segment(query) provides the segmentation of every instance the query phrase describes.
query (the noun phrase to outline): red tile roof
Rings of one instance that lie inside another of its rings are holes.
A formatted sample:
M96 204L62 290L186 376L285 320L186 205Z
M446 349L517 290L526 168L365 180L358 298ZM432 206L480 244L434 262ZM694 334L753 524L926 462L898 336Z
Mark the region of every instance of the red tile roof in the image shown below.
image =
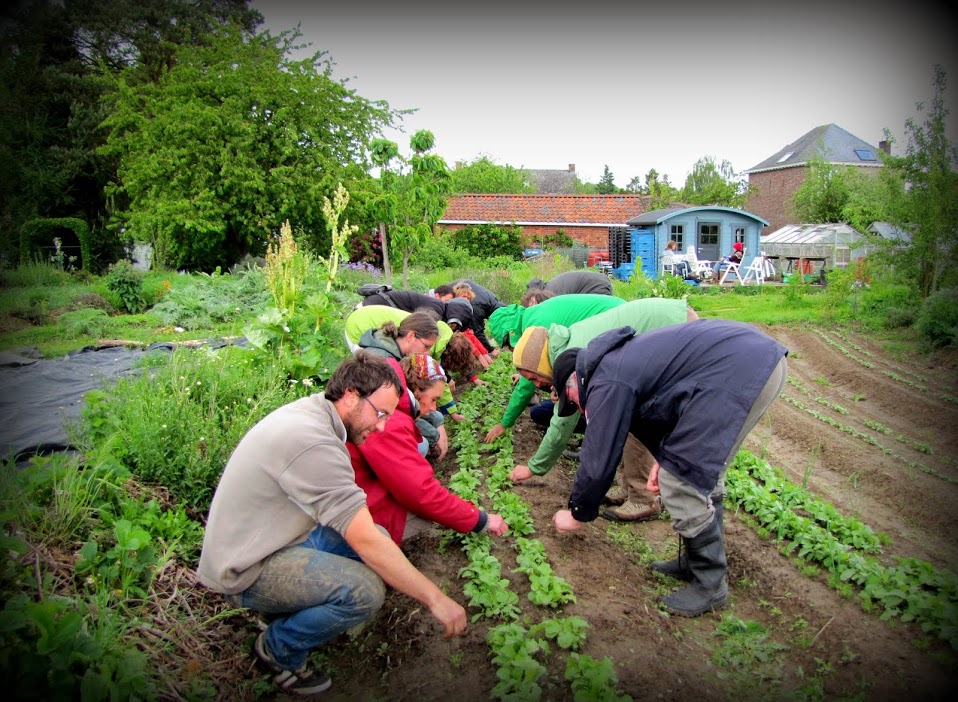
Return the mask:
M627 194L611 195L549 195L541 194L517 195L495 194L470 194L450 197L443 217L439 220L440 224L495 222L523 224L576 224L625 225L626 221L649 210L649 196Z

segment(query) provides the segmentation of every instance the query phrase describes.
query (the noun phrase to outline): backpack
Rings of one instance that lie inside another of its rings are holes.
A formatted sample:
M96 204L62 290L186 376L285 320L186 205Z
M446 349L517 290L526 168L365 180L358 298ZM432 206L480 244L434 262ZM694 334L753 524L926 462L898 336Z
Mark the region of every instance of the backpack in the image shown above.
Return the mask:
M372 283L367 283L360 286L357 291L361 296L366 297L371 295L383 293L392 290L392 286L386 284Z

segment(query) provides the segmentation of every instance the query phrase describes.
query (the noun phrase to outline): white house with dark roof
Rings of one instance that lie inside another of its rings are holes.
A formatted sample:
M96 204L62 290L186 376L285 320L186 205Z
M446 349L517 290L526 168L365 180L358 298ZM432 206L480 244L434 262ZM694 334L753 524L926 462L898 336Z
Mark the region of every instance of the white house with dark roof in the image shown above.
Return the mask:
M817 127L744 172L749 176L749 185L753 190L747 201L747 209L768 221L766 232L775 231L788 224L795 223L791 198L807 177L810 161L820 156L824 157L825 161L836 165L858 167L876 172L883 165L878 151L890 152L890 143L882 141L877 148L834 124L828 124Z

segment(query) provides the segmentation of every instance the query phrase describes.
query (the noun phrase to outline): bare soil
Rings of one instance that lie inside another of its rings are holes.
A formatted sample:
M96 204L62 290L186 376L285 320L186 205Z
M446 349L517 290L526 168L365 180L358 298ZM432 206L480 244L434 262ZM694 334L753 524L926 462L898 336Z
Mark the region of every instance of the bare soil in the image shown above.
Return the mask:
M577 600L559 614L583 616L591 625L583 652L595 658L612 657L621 691L639 700L840 699L898 700L905 695L922 700L953 699L956 680L956 653L945 643L923 633L919 627L865 612L855 597L844 599L820 575L801 573L796 563L731 512L725 526L732 602L727 610L692 619L669 618L656 602L677 583L652 574L636 553L611 538L610 523L601 518L572 535L557 535L550 524L553 513L566 505L576 465L564 459L554 470L514 488L529 505L553 569L572 584ZM956 354L899 358L862 334L824 335L875 366L868 369L828 343L818 331L802 328L765 328L790 349L789 383L783 393L852 428L876 436L889 454L779 399L745 444L831 503L891 537L883 558L918 557L955 573L958 482L958 383ZM417 602L391 591L379 616L352 640L345 638L326 648L322 658L335 683L323 697L334 700L487 700L497 680L484 637L494 622L480 619L461 638L444 640L429 613ZM457 571L467 563L457 544L443 545L439 535L423 535L404 546L412 561L456 600L466 603ZM714 655L723 638L716 635L717 625L728 615L767 627L770 639L784 647L765 663L757 653L745 654L742 667L722 666ZM659 556L672 557L678 541L665 518L648 523L625 525L618 529ZM549 658L549 678L541 681L544 700L573 699L563 675L564 654ZM512 432L517 463L532 455L542 434L524 417ZM519 593L528 591L510 571L516 561L508 538L496 542L495 552ZM237 676L257 676L247 658L236 661ZM529 623L551 616L525 601ZM452 455L439 467L447 475L456 469ZM882 435L868 428L866 419L892 431ZM819 397L848 411L844 416L818 401ZM884 371L923 387L912 386Z

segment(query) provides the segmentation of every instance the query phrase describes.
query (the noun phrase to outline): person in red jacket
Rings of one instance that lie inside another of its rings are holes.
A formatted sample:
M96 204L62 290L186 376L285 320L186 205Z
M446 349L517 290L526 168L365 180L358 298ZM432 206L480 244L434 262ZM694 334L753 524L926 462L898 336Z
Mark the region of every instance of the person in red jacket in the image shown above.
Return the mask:
M426 354L415 354L398 361L387 359L396 370L404 386L397 409L389 418L384 431L369 437L360 445L346 444L358 484L366 493L367 505L375 523L385 528L397 544L424 530L433 522L462 533L487 531L497 536L503 536L509 528L501 516L489 514L449 491L437 480L432 466L416 449L423 438L414 421L418 414L432 411L445 385L445 373L437 361Z

